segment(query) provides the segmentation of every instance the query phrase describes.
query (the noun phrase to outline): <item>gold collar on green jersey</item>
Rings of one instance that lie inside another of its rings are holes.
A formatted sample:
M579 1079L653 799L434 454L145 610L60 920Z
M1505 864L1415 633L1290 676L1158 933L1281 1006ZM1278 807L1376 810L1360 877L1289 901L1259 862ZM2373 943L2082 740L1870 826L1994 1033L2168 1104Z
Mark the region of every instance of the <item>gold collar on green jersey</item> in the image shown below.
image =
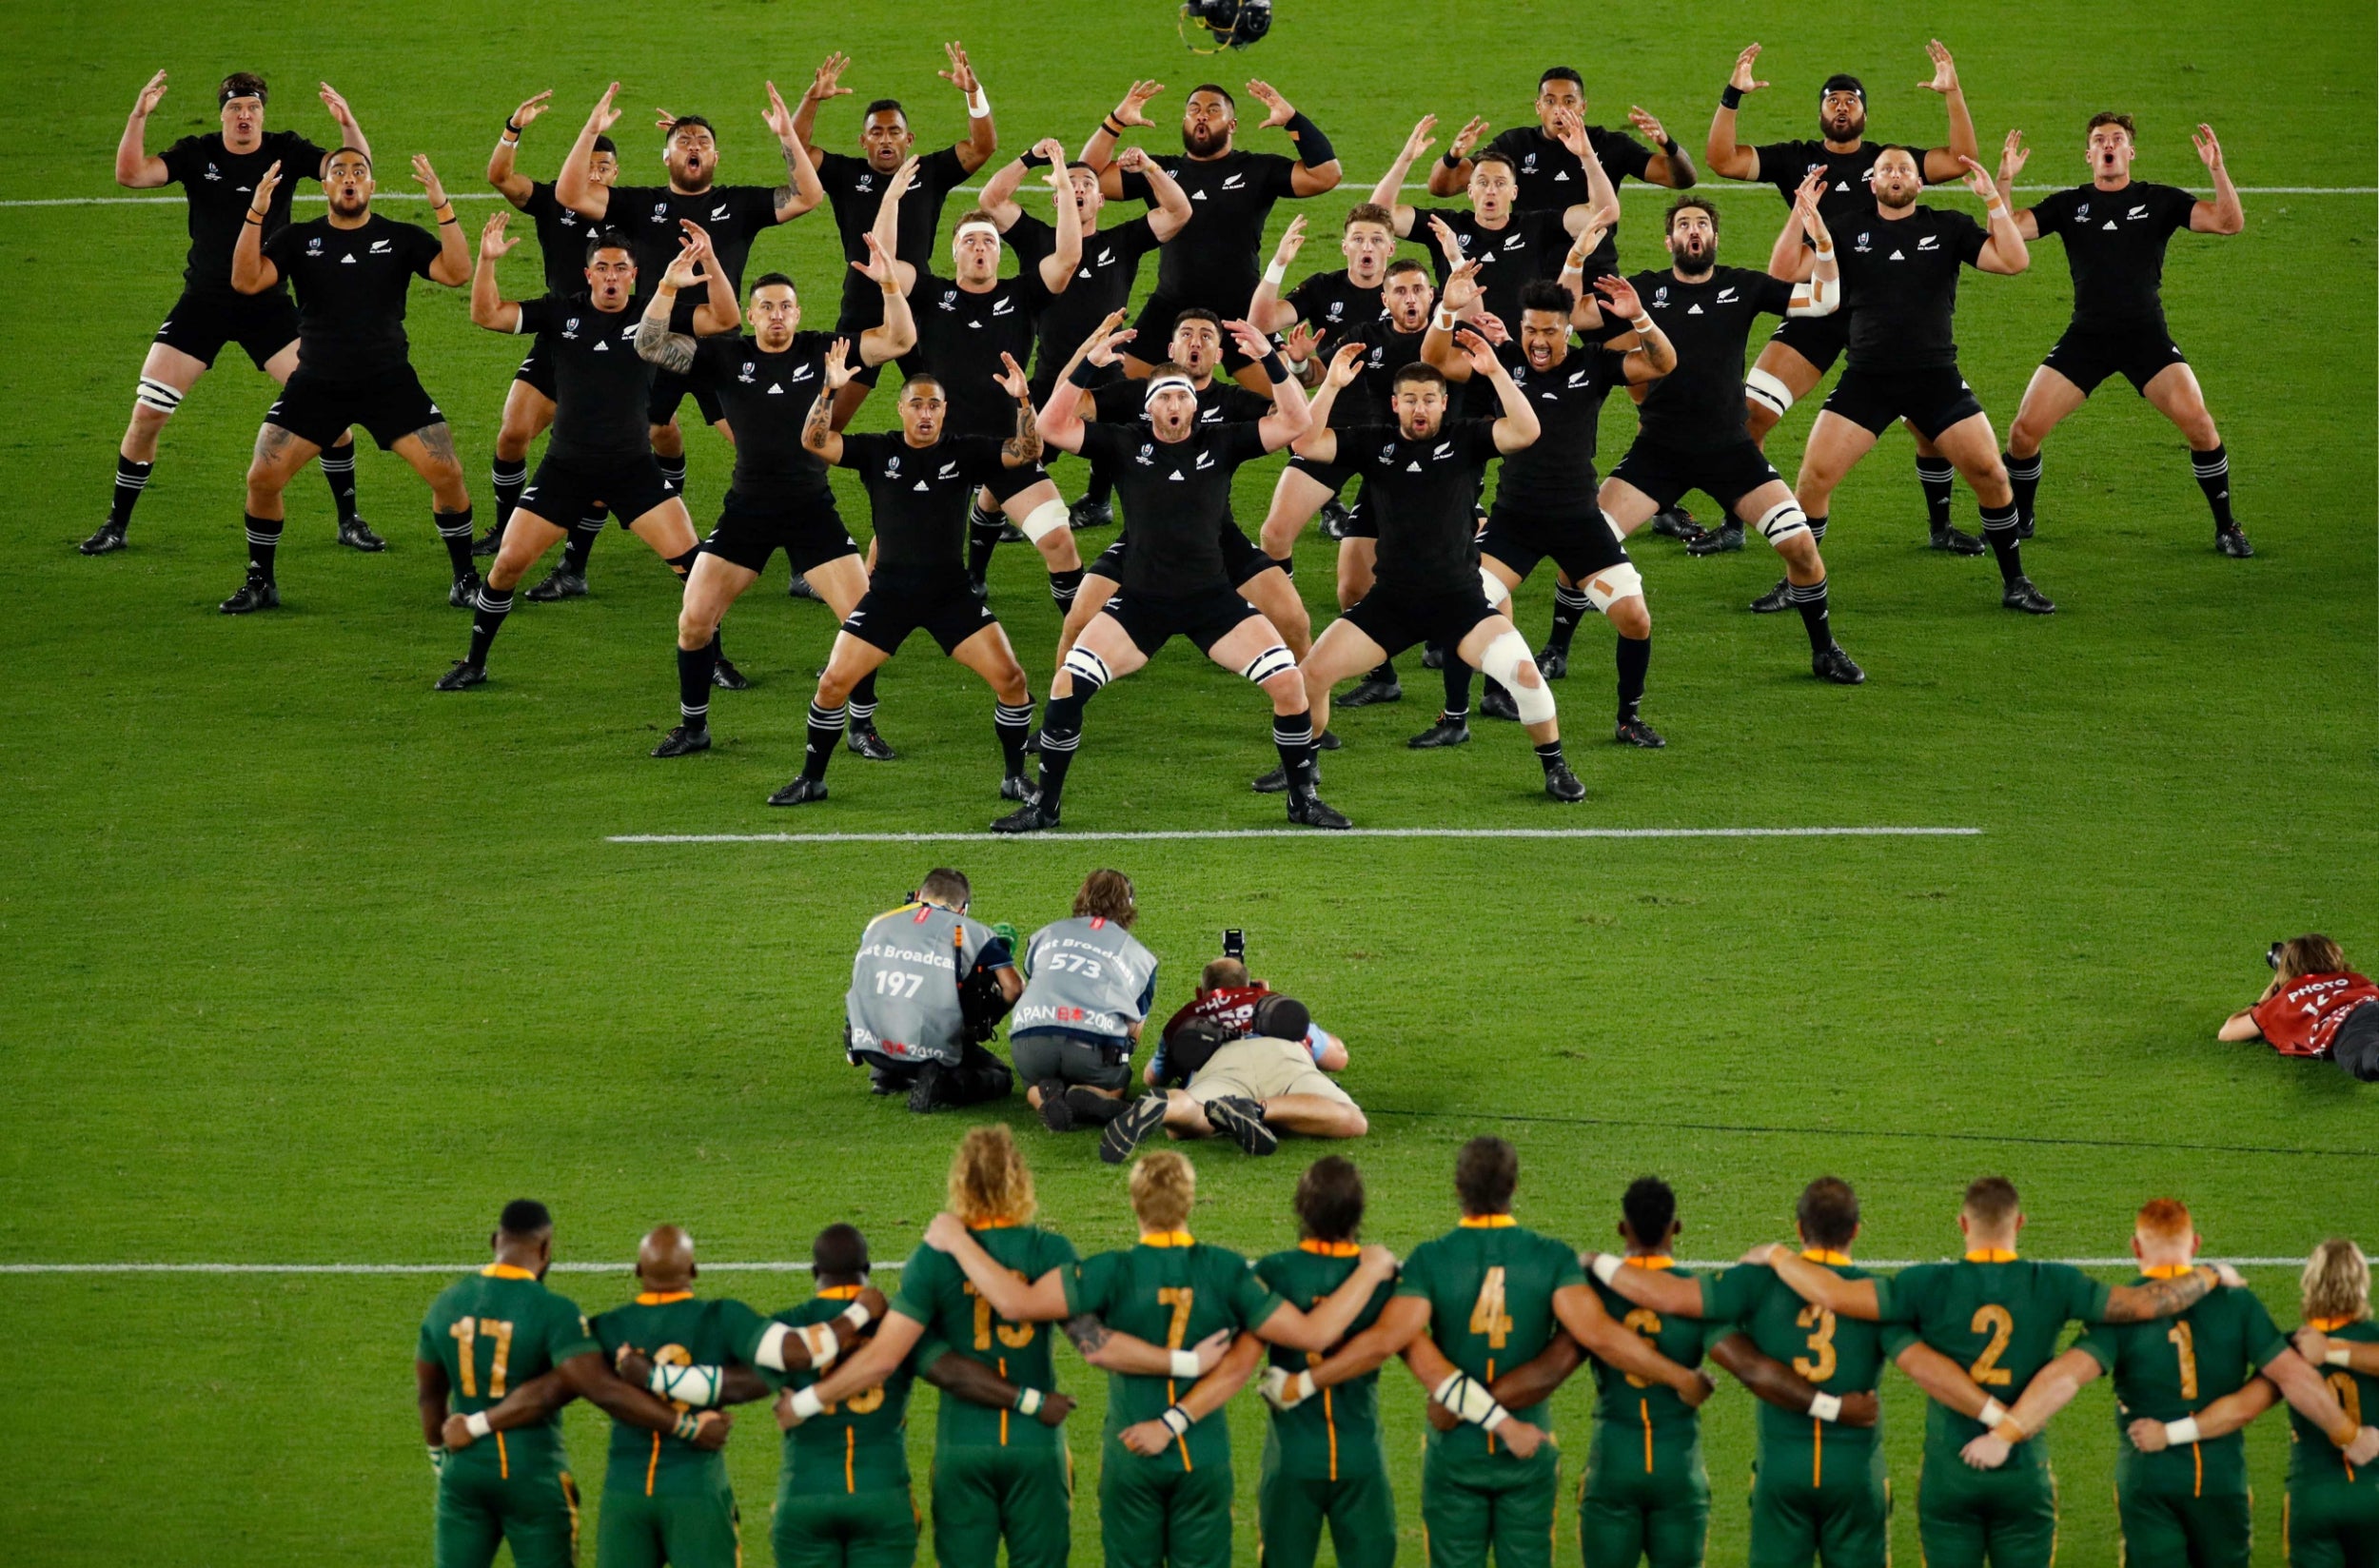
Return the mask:
M514 1265L499 1263L492 1263L479 1271L482 1277L534 1282L537 1277L533 1271Z
M1511 1227L1516 1225L1516 1219L1508 1213L1479 1216L1465 1215L1459 1223L1461 1228L1497 1228Z
M1673 1256L1661 1255L1630 1255L1622 1258L1622 1266L1653 1270L1674 1269L1678 1264Z
M2143 1265L2140 1271L2143 1277L2152 1280L2171 1280L2184 1277L2193 1272L2195 1265L2189 1264L2157 1265Z
M670 1304L694 1299L690 1289L666 1292L646 1291L639 1293L635 1299L635 1304L649 1306Z
M1350 1241L1340 1241L1332 1242L1307 1238L1297 1243L1299 1250L1322 1256L1340 1258L1359 1256L1361 1246Z
M1185 1229L1145 1232L1139 1238L1140 1245L1154 1247L1187 1247L1194 1245L1192 1235Z
M1981 1264L1998 1264L2017 1261L2017 1252L2011 1248L1977 1248L1965 1253L1964 1258L1966 1262Z
M2308 1319L2307 1325L2325 1335L2361 1320L2351 1317L2313 1317Z
M1836 1267L1852 1266L1853 1260L1847 1253L1820 1247L1811 1247L1803 1250L1799 1255L1806 1260Z
M855 1299L864 1287L856 1284L821 1287L816 1292L816 1299L842 1301L848 1301Z

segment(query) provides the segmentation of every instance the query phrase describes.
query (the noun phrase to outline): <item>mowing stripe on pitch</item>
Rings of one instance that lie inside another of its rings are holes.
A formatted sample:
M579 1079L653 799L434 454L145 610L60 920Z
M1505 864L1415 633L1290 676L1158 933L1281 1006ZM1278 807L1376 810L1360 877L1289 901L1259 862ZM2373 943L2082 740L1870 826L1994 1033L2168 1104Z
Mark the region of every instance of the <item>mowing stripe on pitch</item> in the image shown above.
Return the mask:
M1881 827L1657 828L1534 829L1530 828L1405 828L1353 829L1330 833L1303 828L1079 833L1063 831L1032 834L937 832L613 834L604 841L620 844L778 844L1005 842L1086 842L1201 840L1297 839L1317 842L1352 838L1452 839L1729 839L1838 837L1978 837L1984 830L1973 827Z
M49 1263L0 1263L0 1275L83 1275L457 1276L485 1266L478 1261L443 1264ZM812 1270L811 1263L787 1261L718 1262L703 1260L699 1265L705 1273L806 1274ZM633 1274L633 1263L555 1262L550 1271L564 1274ZM2294 1257L2204 1258L2199 1261L2250 1268L2302 1268L2305 1259ZM2137 1259L2127 1257L2045 1260L2088 1268L2137 1268ZM1933 1260L1861 1258L1859 1266L1876 1269L1901 1269ZM1740 1258L1718 1260L1684 1260L1680 1266L1700 1270L1716 1270L1733 1266ZM897 1271L902 1265L895 1261L875 1264L875 1272Z

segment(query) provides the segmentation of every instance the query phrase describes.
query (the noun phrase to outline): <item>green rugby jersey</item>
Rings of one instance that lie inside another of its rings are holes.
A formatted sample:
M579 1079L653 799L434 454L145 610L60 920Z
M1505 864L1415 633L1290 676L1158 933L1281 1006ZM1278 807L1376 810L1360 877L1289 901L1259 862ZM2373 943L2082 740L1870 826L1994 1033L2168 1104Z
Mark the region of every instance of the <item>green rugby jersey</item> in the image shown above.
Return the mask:
M1377 1370L1318 1392L1291 1409L1272 1412L1267 1453L1283 1474L1300 1480L1336 1480L1356 1476L1380 1474L1385 1465L1377 1403ZM1328 1243L1306 1240L1294 1249L1268 1255L1253 1265L1258 1280L1290 1303L1308 1313L1357 1271L1360 1247L1351 1242ZM1370 1327L1393 1294L1393 1282L1383 1281L1352 1322L1347 1338ZM1271 1364L1293 1373L1320 1364L1328 1355L1271 1346Z
M1821 1392L1837 1396L1873 1393L1878 1388L1884 1364L1916 1339L1914 1331L1902 1325L1873 1323L1838 1316L1804 1301L1779 1281L1772 1268L1762 1264L1734 1266L1702 1280L1702 1306L1712 1343L1735 1329L1745 1333L1760 1351L1783 1363ZM1809 1459L1815 1486L1822 1484L1822 1450L1829 1445L1854 1452L1848 1462L1858 1467L1880 1438L1880 1424L1865 1428L1822 1422L1760 1401L1757 1403L1759 1441L1763 1455L1773 1447L1816 1448ZM1801 1255L1848 1280L1878 1279L1839 1252L1812 1248Z
M1698 1434L1698 1413L1672 1388L1622 1371L1597 1356L1588 1356L1598 1389L1595 1421L1642 1432L1647 1471L1652 1468L1651 1450L1655 1441L1691 1441ZM1722 1336L1722 1329L1700 1320L1663 1316L1631 1302L1599 1282L1589 1282L1611 1317L1670 1360L1689 1368L1701 1365L1707 1345ZM1681 1279L1697 1278L1666 1257L1627 1257L1622 1266L1671 1270Z
M888 1489L906 1489L910 1481L905 1435L906 1411L916 1369L942 1350L930 1335L878 1385L832 1405L784 1433L779 1496L843 1495ZM821 1288L814 1298L775 1315L774 1322L798 1327L833 1321L860 1291L859 1285ZM817 1375L806 1370L781 1378L782 1385L800 1389L819 1382ZM944 1404L957 1402L946 1395Z
M2379 1486L2379 1464L2359 1468L2347 1464L2344 1455L2324 1433L2291 1406L2291 1443L2289 1480L2291 1484L2338 1480L2364 1486ZM2379 1376L2355 1372L2344 1367L2315 1367L2348 1416L2360 1425L2379 1424ZM2310 1324L2333 1340L2362 1343L2379 1342L2379 1324L2367 1318L2354 1322L2316 1319Z
M1013 1323L996 1315L950 1255L921 1245L903 1266L899 1290L889 1309L921 1324L947 1351L963 1355L988 1366L1015 1386L1052 1392L1057 1387L1052 1354L1055 1324ZM1006 1409L993 1410L945 1396L938 1402L936 1446L1009 1446L1045 1450L1063 1447L1062 1431ZM998 1225L971 1228L970 1233L993 1259L1028 1282L1078 1260L1073 1245L1055 1232L1029 1225ZM911 1362L918 1369L930 1366L922 1343Z
M1957 1262L1921 1264L1876 1282L1879 1322L1909 1324L1927 1344L1959 1363L1982 1392L2011 1406L2038 1371L2055 1358L2064 1324L2072 1319L2095 1323L2106 1316L2110 1287L2066 1264L2020 1261L2012 1250L1977 1251ZM1954 1463L1964 1444L1986 1430L1979 1422L1935 1402L1928 1405L1927 1462ZM2036 1436L2014 1446L2005 1468L2018 1468L2046 1462L2046 1437Z
M1189 1231L1145 1233L1134 1247L1088 1257L1065 1276L1068 1313L1096 1313L1108 1326L1167 1348L1190 1348L1218 1330L1252 1330L1262 1325L1284 1304L1237 1252L1194 1242ZM1157 1418L1190 1389L1190 1382L1150 1375L1111 1373L1104 1437L1111 1441L1129 1425ZM1155 1463L1193 1470L1198 1464L1228 1464L1230 1451L1227 1421L1219 1412L1193 1424Z
M2127 1486L2192 1496L2243 1495L2248 1487L2242 1432L2153 1454L2140 1453L2122 1435L2133 1420L2179 1421L2246 1385L2264 1365L2291 1347L2264 1306L2251 1290L2218 1287L2178 1315L2149 1323L2095 1325L2075 1343L2114 1378L2119 1482ZM2132 1284L2144 1284L2190 1272L2184 1265L2146 1269Z
M1421 1245L1405 1263L1395 1294L1426 1300L1431 1305L1430 1338L1456 1367L1484 1382L1539 1355L1559 1329L1551 1304L1556 1290L1586 1281L1575 1252L1564 1244L1518 1225L1510 1215L1465 1217L1453 1231ZM1429 1431L1429 1447L1459 1456L1481 1456L1500 1451L1493 1436L1467 1422L1450 1432ZM1543 1426L1543 1404L1511 1411L1513 1417Z
M448 1286L432 1304L418 1335L417 1357L445 1368L451 1412L467 1415L492 1409L513 1389L573 1358L600 1348L576 1303L547 1289L530 1270L493 1263ZM558 1411L530 1425L492 1435L453 1456L454 1460L494 1463L504 1480L566 1463Z
M757 1312L738 1301L695 1298L690 1291L646 1292L622 1305L595 1316L590 1326L612 1364L622 1347L632 1348L658 1364L719 1366L731 1360L749 1360L766 1324ZM674 1436L614 1421L609 1446L610 1467L605 1488L629 1485L648 1497L711 1491L725 1481L724 1454L701 1449Z

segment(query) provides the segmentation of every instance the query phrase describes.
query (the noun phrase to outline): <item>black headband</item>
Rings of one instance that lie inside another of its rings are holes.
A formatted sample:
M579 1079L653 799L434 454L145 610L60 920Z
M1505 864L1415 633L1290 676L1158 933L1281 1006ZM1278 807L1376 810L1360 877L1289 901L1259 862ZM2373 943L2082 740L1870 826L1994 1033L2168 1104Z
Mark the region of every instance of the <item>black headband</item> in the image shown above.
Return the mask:
M1828 79L1820 90L1820 104L1835 92L1846 90L1855 94L1863 106L1865 102L1863 85L1855 77L1844 74L1838 74Z
M256 98L261 105L266 101L266 91L260 87L252 91L238 89L227 84L219 88L219 108L226 106L235 98L252 96Z

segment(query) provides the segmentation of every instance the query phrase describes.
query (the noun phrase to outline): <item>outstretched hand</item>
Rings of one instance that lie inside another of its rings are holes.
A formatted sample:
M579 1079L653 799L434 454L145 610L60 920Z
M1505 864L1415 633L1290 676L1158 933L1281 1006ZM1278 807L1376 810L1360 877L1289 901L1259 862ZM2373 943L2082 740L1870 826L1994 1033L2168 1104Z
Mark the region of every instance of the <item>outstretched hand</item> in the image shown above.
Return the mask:
M850 63L848 56L838 51L831 53L816 69L806 96L814 102L822 102L833 97L853 94L855 89L840 85L840 75Z
M1448 153L1459 161L1466 158L1490 127L1489 122L1483 117L1474 115L1465 122L1449 146Z
M1257 128L1270 128L1284 126L1294 116L1295 110L1268 83L1258 79L1250 79L1246 86L1249 94L1267 106L1268 113Z
M597 134L607 133L621 116L621 111L614 104L620 88L619 82L612 81L600 97L589 114L588 124Z
M442 185L426 154L417 153L411 157L411 172L417 183L421 185L433 207L445 205L447 200Z
M1251 362L1260 362L1275 351L1274 347L1268 336L1247 320L1231 320L1223 323L1226 332L1239 351Z
M1755 78L1754 67L1763 46L1754 43L1740 51L1730 79L1730 86L1740 92L1748 93L1765 88L1770 86L1768 81Z
M970 98L979 89L979 85L963 46L954 40L944 45L950 68L939 71L938 75Z
M500 207L489 218L483 226L479 244L479 254L483 260L499 260L516 247L520 242L517 238L507 238L506 231L511 214L509 208Z
M1926 48L1934 66L1934 73L1930 80L1917 85L1926 89L1945 94L1959 91L1959 84L1954 60L1948 49L1938 39L1928 41Z
M258 178L250 205L250 211L260 213L268 210L272 193L279 186L282 164L277 160Z
M1455 344L1466 357L1476 376L1490 377L1503 367L1492 344L1479 332L1468 327L1457 329L1454 337Z
M552 89L545 89L530 96L518 107L511 116L511 123L516 130L523 130L537 118L551 107Z
M877 284L880 288L894 279L894 259L886 253L874 232L870 230L861 234L862 241L869 253L868 261L849 263L853 270Z
M1606 275L1594 281L1593 287L1609 313L1615 314L1622 320L1632 321L1643 314L1640 296L1630 282L1622 277Z
M1152 80L1134 80L1113 112L1113 118L1123 127L1151 127L1155 124L1144 112L1148 101L1165 90L1164 85Z
M1002 371L994 375L993 380L1011 399L1020 402L1030 402L1031 397L1029 382L1022 368L1011 354L1003 351L1001 355Z
M2220 173L2223 168L2223 154L2217 137L2210 125L2200 123L2192 134L2192 143L2199 157L2210 172Z
M856 376L858 370L847 363L850 345L849 339L837 337L831 344L821 363L828 389L837 393ZM924 1238L927 1245L948 1251L948 1233L942 1225L946 1220L953 1225L959 1225L954 1215L940 1214L929 1225ZM943 1238L937 1241L937 1231L941 1232Z
M1990 174L1973 158L1960 155L1958 161L1966 171L1964 183L1988 206L1999 205L1999 192Z
M167 71L159 69L137 95L133 115L144 118L153 113L167 93Z
M1436 116L1431 112L1423 115L1410 131L1402 150L1401 157L1407 165L1418 160L1434 143L1432 132L1436 124Z
M2022 145L2023 134L2020 129L2011 129L2004 139L1997 178L2000 186L2011 188L2031 156L2031 150Z
M1669 139L1660 120L1649 111L1639 106L1631 106L1629 109L1629 119L1639 132L1647 138L1657 147L1664 146Z
M1326 380L1329 386L1342 389L1350 383L1362 371L1366 349L1361 343L1349 343L1341 345L1331 359Z

